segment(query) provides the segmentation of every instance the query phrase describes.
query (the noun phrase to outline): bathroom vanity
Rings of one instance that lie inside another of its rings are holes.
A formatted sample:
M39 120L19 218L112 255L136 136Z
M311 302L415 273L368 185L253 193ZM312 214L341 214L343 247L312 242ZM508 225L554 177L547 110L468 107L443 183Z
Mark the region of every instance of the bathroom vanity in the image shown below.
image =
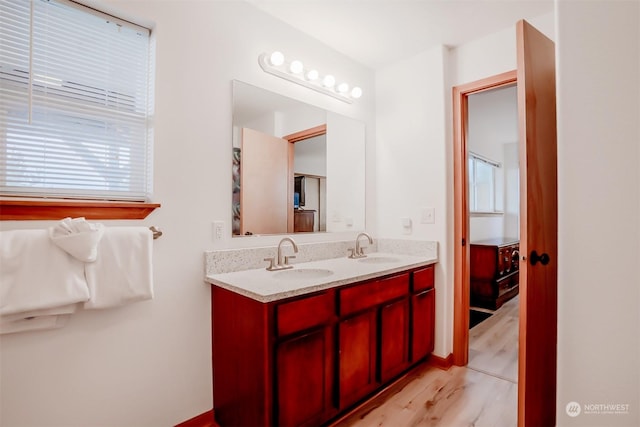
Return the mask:
M263 269L206 276L212 286L212 314L214 389L214 414L220 426L235 425L268 426L320 425L337 416L383 387L411 367L426 358L433 351L435 294L434 285L434 259L394 254L373 254L359 260L343 258L298 264L289 270L274 272Z

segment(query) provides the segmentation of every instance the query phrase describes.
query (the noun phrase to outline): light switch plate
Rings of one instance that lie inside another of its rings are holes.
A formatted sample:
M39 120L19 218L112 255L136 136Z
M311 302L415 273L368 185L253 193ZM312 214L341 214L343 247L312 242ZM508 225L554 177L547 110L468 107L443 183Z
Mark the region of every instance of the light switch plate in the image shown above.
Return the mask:
M435 222L435 209L432 207L423 207L421 213L421 223L426 224L434 224Z

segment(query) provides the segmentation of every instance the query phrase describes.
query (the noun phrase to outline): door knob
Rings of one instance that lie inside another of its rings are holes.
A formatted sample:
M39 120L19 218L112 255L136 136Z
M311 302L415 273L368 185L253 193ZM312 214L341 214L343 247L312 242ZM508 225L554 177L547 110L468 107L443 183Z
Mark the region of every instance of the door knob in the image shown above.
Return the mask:
M538 254L535 250L533 250L530 255L530 259L531 265L536 265L539 261L542 265L546 265L549 263L550 259L549 255L547 253L543 253L539 255Z

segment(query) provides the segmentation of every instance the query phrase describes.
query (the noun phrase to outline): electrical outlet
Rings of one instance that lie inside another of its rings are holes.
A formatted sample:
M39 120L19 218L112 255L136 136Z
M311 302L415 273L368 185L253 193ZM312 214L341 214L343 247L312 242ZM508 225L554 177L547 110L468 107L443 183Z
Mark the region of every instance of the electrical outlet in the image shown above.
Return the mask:
M219 241L223 239L224 222L222 221L214 221L213 224L213 237L214 241Z

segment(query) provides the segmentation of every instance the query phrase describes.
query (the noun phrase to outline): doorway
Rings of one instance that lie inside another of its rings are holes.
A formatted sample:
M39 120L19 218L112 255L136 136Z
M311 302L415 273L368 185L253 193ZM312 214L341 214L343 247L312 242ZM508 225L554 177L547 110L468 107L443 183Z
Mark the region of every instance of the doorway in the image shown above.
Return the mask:
M454 230L454 263L456 271L454 279L454 340L453 363L460 366L468 365L469 358L470 286L470 246L467 241L470 235L468 178L468 160L469 156L467 126L467 122L469 103L469 96L483 92L516 85L517 77L515 70L464 85L454 87L454 194L454 213L456 226Z
M512 84L467 95L468 111L466 131L467 139L468 212L470 256L470 310L468 368L517 384L518 374L519 278L519 175L517 86Z
M517 83L520 185L520 237L518 258L519 266L519 307L518 426L556 425L557 314L557 232L557 144L555 70L555 45L552 41L522 19L516 24L517 70L501 74L453 88L454 152L454 331L453 364L464 366L468 364L469 285L470 262L467 180L467 124L469 95Z

